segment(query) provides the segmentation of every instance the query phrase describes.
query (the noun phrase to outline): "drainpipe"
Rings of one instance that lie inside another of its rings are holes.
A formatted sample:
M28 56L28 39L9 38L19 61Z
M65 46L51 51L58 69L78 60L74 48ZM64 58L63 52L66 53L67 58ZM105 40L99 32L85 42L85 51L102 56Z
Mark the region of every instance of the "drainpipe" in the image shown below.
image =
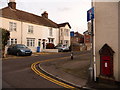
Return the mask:
M94 20L92 20L91 24L92 22L92 57L91 55L93 62L92 60L93 73L93 80L96 81L96 63L95 50L95 22L94 24L95 21L95 17ZM93 4L95 1L96 0L92 0L92 5L91 4L92 8L94 5ZM94 17L95 15L95 7L94 9Z
M94 33L93 42L94 40L93 44L94 46L93 50L93 54L94 66L94 81L96 81L96 72L97 74L96 69L96 62L95 51L96 51L95 48L95 18L94 18L94 22L93 23L94 27L93 28L94 30L93 35ZM95 17L95 7L94 9L94 15ZM92 4L93 7L93 2ZM96 1L92 1L94 2Z
M23 35L23 22L21 20L21 45L23 43L22 38L23 40L22 36L23 37L22 33Z

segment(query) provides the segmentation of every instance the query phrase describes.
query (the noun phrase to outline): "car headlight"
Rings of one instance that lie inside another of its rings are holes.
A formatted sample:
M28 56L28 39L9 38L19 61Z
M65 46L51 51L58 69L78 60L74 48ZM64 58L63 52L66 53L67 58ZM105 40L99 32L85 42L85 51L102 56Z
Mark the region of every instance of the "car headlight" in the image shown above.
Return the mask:
M24 50L20 50L22 52L26 52Z

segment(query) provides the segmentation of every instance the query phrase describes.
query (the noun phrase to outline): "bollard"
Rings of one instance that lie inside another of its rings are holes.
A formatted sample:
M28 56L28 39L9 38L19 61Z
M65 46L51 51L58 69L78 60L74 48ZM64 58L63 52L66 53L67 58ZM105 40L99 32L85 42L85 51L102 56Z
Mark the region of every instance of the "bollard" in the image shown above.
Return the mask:
M73 51L71 54L71 60L73 60Z

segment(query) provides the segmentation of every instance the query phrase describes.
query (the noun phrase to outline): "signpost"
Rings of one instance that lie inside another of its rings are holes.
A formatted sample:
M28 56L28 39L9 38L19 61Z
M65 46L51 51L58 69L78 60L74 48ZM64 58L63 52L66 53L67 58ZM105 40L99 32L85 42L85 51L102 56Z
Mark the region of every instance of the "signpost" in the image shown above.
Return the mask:
M89 68L90 72L90 82L94 81L93 80L93 71L94 73L93 65L93 61L94 61L93 57L94 59L93 54L93 27L94 13L94 7L93 7L87 11L87 22L90 23L89 21L91 21L91 28L89 25L90 29L89 27L90 31L89 29L91 36L91 42L92 44L91 53L90 66Z

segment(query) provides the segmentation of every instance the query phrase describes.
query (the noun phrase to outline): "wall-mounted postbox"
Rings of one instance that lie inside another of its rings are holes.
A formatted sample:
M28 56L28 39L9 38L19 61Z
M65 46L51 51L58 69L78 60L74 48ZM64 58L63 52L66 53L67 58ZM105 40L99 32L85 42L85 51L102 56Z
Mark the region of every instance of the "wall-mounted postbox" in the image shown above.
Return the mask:
M111 77L113 77L113 56L114 52L111 48L111 47L106 44L99 50L100 58L100 75Z

